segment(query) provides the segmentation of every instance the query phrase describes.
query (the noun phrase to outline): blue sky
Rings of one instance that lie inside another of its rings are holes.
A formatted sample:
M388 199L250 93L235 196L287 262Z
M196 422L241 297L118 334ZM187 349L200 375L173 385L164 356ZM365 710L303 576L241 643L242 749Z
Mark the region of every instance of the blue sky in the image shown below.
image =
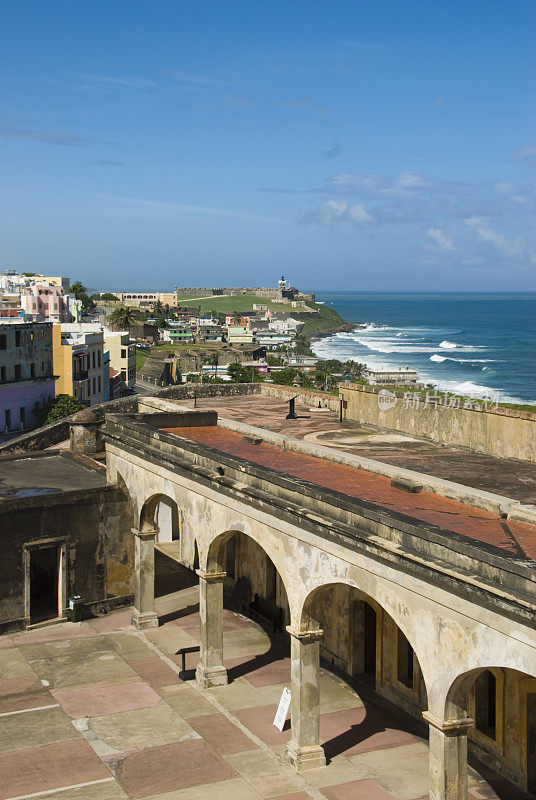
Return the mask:
M534 229L536 142L533 84L536 6L532 0L323 1L307 0L84 1L3 0L0 36L0 175L0 267L67 274L95 288L163 289L175 285L272 285L283 271L299 288L383 290L510 290L535 288L536 240Z

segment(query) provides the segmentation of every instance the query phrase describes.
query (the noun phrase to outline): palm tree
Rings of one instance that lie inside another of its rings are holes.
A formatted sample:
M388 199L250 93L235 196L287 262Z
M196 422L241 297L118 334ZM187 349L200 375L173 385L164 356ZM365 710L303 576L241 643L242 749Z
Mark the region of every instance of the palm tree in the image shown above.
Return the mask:
M136 317L134 308L126 306L117 306L114 310L106 319L109 324L116 330L128 330L135 321Z
M364 375L364 371L366 370L367 366L366 364L358 362L352 360L348 360L345 365L345 369L343 373L344 377L350 378L358 381L363 379Z
M163 318L165 309L163 303L159 300L154 303L153 308L153 312L157 318Z
M242 316L239 312L235 310L232 314L232 318L234 325L239 325L241 321L242 317Z
M299 333L295 335L294 339L296 347L296 352L306 353L310 352L310 339L304 333Z

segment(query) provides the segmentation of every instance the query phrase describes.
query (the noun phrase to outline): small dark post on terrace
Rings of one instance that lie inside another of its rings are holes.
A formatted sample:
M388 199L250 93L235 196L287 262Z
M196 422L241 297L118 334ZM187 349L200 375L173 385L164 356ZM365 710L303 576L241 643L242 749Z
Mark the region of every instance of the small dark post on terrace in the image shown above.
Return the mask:
M286 419L292 419L294 420L298 418L296 413L295 410L295 400L297 399L298 395L295 396L288 401L289 405L289 412L286 416Z

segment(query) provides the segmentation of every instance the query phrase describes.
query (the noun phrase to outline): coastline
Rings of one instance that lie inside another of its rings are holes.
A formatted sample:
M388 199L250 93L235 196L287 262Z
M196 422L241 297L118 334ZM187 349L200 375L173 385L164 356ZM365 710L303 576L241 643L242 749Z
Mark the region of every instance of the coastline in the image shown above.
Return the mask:
M338 313L340 330L328 335L315 336L311 346L316 356L322 359L353 360L375 368L399 369L408 366L418 371L420 383L430 383L451 394L468 397L494 396L501 402L533 406L536 402L536 379L534 342L536 338L536 293L474 293L364 292L348 290L336 292L316 292L318 299ZM348 328L342 325L341 317L350 322Z
M337 334L348 334L349 341L355 335L366 331L383 330L382 326L377 326L373 323L349 323L336 332L320 335L311 340L311 351L321 360L337 359L341 361L354 360L365 364L372 369L399 369L401 365L392 361L382 359L375 355L369 357L360 355L350 354L346 351L340 352L332 348L333 343L339 343L342 337ZM428 374L408 358L407 365L410 369L415 369L419 375L419 384L432 384L439 391L477 399L490 399L494 402L518 405L533 405L530 401L510 395L502 390L495 390L490 387L474 384L470 381L461 382ZM448 356L440 356L435 360L432 355L431 360L436 361L440 358L448 361Z

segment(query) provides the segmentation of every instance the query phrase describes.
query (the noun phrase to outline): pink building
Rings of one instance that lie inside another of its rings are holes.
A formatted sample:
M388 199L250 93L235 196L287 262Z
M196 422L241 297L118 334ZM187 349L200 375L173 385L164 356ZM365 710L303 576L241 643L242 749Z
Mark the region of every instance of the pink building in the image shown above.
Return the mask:
M43 284L36 284L28 287L24 287L21 299L21 303L26 313L34 315L42 314L48 320L61 323L68 323L71 319L71 315L69 310L68 299L65 295L62 287L58 286Z

